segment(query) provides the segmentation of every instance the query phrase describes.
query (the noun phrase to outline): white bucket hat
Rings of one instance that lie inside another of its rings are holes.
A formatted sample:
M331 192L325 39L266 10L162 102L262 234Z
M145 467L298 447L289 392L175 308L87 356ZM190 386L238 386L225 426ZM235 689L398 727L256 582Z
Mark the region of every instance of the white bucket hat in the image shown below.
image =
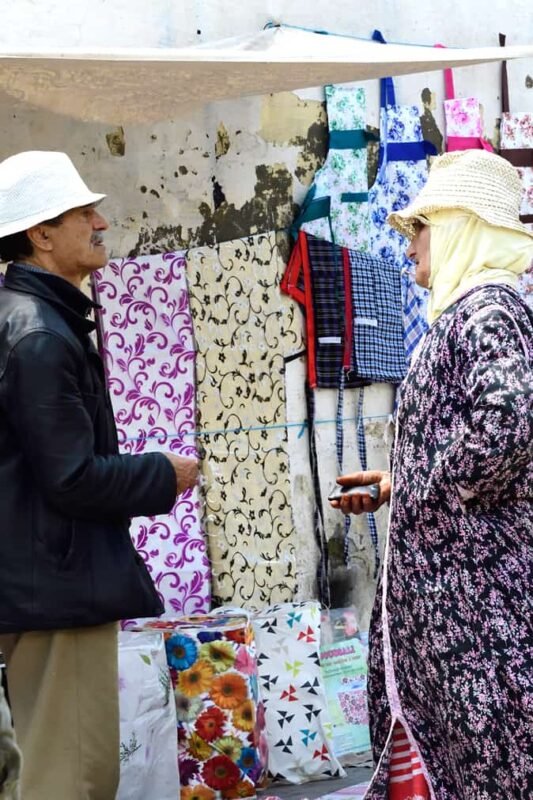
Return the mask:
M25 230L43 221L54 218L71 209L99 202L107 195L92 193L82 179L71 160L65 153L50 151L26 151L10 157L0 163L0 238Z
M427 182L412 203L403 210L391 213L388 217L389 224L408 238L412 238L416 231L415 221L437 211L454 209L469 212L491 225L527 234L533 238L533 232L519 221L519 213L523 190L517 170L504 158L484 150L467 150L447 153L435 159L432 164Z

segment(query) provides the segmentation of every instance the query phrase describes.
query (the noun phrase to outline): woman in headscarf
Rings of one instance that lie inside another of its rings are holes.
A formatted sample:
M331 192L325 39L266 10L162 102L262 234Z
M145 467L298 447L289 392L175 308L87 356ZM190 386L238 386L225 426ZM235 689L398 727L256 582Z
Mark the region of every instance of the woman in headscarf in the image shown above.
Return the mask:
M383 567L371 625L369 667L369 704L376 769L367 800L430 798L434 800L525 800L533 797L531 568L533 407L532 398L533 316L515 289L518 278L533 260L533 233L519 222L520 182L513 167L495 154L475 150L450 153L435 160L427 184L411 206L388 217L391 225L409 238L408 255L415 261L417 282L429 288L429 331L424 337L400 391L391 475L380 472L357 473L337 479L344 486L380 483L380 498L374 503L369 495L345 497L334 505L346 513L372 511L390 499L390 518Z

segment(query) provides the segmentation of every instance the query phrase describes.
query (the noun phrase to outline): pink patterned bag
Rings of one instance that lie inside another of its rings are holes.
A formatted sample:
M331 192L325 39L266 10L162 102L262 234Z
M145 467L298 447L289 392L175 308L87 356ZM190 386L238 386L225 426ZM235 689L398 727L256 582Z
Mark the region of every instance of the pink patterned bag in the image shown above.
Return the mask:
M461 98L456 99L452 69L444 69L445 95L444 107L446 123L446 150L451 151L471 149L484 149L493 153L493 147L483 134L483 124L480 103L475 97ZM437 43L436 47L442 48L444 46Z

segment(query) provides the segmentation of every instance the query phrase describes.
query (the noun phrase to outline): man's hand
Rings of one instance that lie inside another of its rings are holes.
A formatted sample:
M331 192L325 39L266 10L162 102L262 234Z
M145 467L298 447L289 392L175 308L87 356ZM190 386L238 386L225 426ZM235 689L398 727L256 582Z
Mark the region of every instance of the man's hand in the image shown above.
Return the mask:
M373 500L370 495L364 494L359 494L351 496L345 496L338 500L330 501L331 506L339 509L345 514L351 513L355 514L370 513L374 512L384 503L390 501L391 489L391 477L389 472L377 470L373 471L359 472L348 475L345 475L337 478L337 483L342 487L363 486L373 484L378 484L380 492L377 500Z
M198 468L198 461L194 458L178 456L171 453L164 453L171 463L175 473L177 488L177 496L188 489L192 489L197 484L199 475Z

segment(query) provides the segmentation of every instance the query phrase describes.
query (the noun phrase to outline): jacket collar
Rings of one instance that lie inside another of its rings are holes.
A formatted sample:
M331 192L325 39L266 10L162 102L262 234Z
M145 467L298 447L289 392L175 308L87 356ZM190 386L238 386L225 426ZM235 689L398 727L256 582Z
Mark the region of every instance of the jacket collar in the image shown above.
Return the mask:
M9 264L6 272L4 286L9 289L36 296L56 307L71 325L81 333L90 333L96 328L96 324L91 320L86 318L91 311L101 307L68 281L45 270L35 269L31 266L13 262Z

